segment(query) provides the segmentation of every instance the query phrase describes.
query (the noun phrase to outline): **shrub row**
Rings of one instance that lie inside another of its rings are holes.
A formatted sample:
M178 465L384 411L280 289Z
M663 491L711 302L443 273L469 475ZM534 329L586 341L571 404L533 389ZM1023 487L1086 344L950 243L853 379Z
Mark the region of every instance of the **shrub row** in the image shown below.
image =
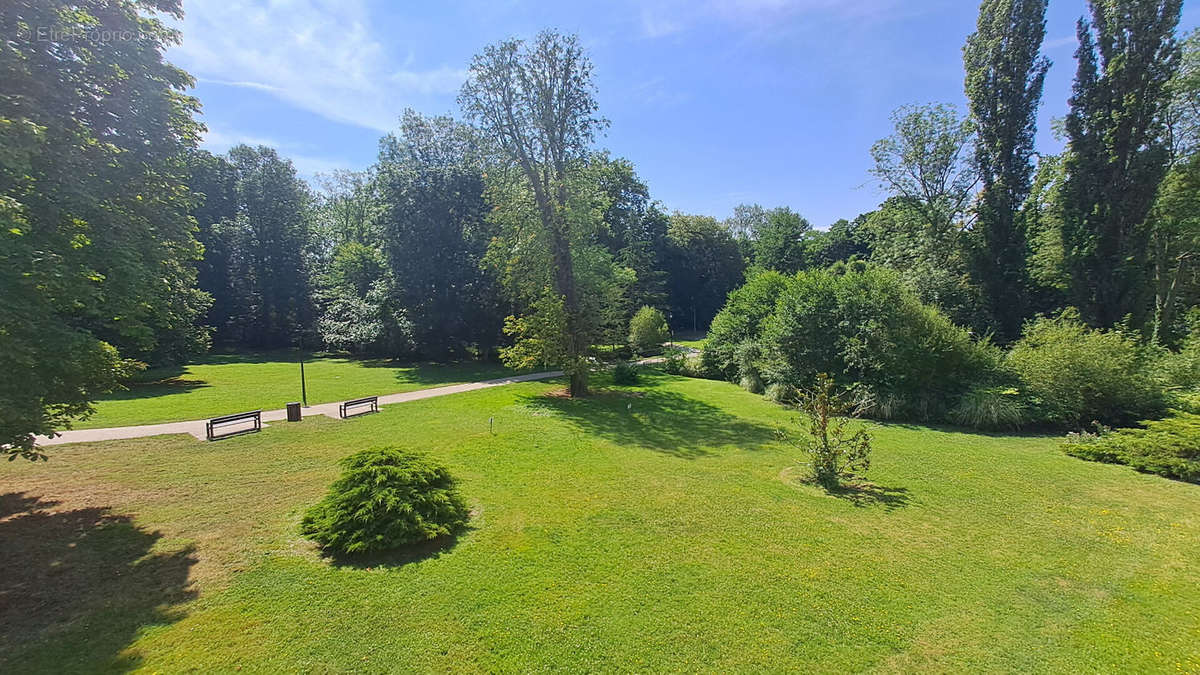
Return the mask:
M1063 444L1063 449L1070 455L1089 460L1129 465L1136 470L1200 484L1200 415L1176 410L1171 416L1161 420L1143 422L1140 428L1123 429L1113 432L1097 434L1071 434Z
M791 278L771 272L756 275L732 295L712 324L702 359L704 369L776 400L787 400L790 392L809 387L818 373L829 373L842 385L856 384L870 396L869 414L877 418L951 422L979 428L1010 429L1032 426L1078 430L1094 422L1120 426L1162 415L1176 393L1195 389L1200 383L1200 341L1194 335L1178 353L1147 348L1138 337L1121 332L1089 329L1073 311L1029 322L1021 339L1006 354L985 339L977 340L935 308L922 303L894 272L860 264L803 272Z
M943 416L973 384L987 380L998 368L1001 353L986 341L978 342L934 308L921 303L894 273L884 269L856 265L839 269L806 271L790 279L774 273L759 274L732 295L710 330L703 360L708 367L754 391L768 391L773 399L786 400L790 392L810 386L819 373L829 373L840 385L857 384L871 395L874 416L935 419Z

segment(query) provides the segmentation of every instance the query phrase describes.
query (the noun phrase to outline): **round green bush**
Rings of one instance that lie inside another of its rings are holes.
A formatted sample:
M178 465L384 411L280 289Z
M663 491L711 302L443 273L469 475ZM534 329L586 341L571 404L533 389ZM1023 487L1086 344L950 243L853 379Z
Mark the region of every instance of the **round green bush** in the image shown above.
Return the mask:
M893 271L875 267L847 268L843 274L828 270L802 272L789 282L779 297L773 312L763 321L761 369L766 383L783 383L801 389L811 385L818 373L829 373L841 385L861 384L877 404L871 415L915 419L941 419L975 383L988 381L999 369L1001 352L986 341L977 342L936 308L921 302Z
M1150 375L1147 360L1149 356L1136 339L1117 331L1092 330L1080 321L1077 313L1067 312L1057 318L1042 318L1027 325L1021 340L1014 345L1008 356L1008 363L1017 374L1041 421L1057 426L1079 429L1096 422L1119 426L1162 415L1166 407L1163 389Z
M765 271L753 276L741 287L731 293L724 307L713 320L705 342L703 360L706 368L719 373L726 379L736 381L748 373L744 372L744 344L758 341L761 336L762 325L774 310L777 300L787 287L789 282L788 277L773 271Z
M387 551L457 533L466 525L469 516L467 508L446 468L418 454L393 447L380 447L361 451L342 460L343 475L332 484L326 497L307 511L301 523L301 532L328 551L350 554L357 554Z
M632 363L622 361L615 364L612 370L612 379L614 384L621 385L632 385L637 384L639 377L638 367Z
M670 336L669 328L665 317L660 310L643 305L633 317L630 322L630 332L629 339L630 345L636 353L644 354L658 349Z

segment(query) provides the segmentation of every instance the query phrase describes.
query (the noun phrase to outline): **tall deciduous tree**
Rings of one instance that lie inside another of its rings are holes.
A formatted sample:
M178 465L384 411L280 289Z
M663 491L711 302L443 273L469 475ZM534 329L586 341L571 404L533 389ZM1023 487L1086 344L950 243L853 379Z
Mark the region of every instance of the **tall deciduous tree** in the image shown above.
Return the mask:
M764 269L773 270L789 275L794 274L806 265L807 239L812 231L812 226L807 220L787 207L778 207L765 212L764 221L755 229L753 241L754 264Z
M1145 320L1151 286L1148 277L1151 227L1146 220L1168 166L1169 154L1165 136L1168 84L1178 65L1179 47L1173 35L1180 18L1182 0L1090 0L1092 20L1080 19L1078 26L1078 66L1066 127L1069 148L1065 160L1066 180L1062 190L1064 259L1071 281L1071 297L1089 324L1108 328L1130 314L1137 324Z
M195 324L208 299L194 288L195 264L201 250L195 238L183 155L197 144L199 127L192 118L199 104L182 92L193 83L188 74L164 61L163 51L180 37L158 17L183 14L178 0L44 0L0 3L0 203L0 423L0 443L10 455L35 456L33 434L49 434L90 412L90 403L129 370L122 356L152 361L178 360L203 347L207 336Z
M407 110L402 119L401 134L383 138L377 172L382 201L379 228L395 287L393 293L398 305L408 313L417 350L428 357L462 356L473 345L485 352L497 343L501 321L494 284L480 266L491 236L485 219L488 209L484 197L484 168L476 137L469 127L448 117L425 117Z
M998 334L1004 341L1017 338L1028 309L1027 290L1029 283L1026 265L1029 248L1019 210L1030 192L1036 118L1049 61L1039 55L1045 32L1047 0L984 0L980 7L977 31L968 38L964 51L967 96L976 131L975 160L983 187L978 200L970 272L982 290Z
M1194 29L1182 43L1182 53L1179 67L1169 86L1171 102L1168 108L1167 123L1168 142L1171 152L1173 163L1187 160L1200 149L1200 29Z
M1187 309L1200 303L1200 30L1196 30L1183 42L1181 66L1169 86L1172 101L1168 109L1168 135L1172 158L1172 167L1163 182L1152 215L1152 256L1155 296L1153 334L1157 342L1172 343L1186 331L1182 316Z
M553 293L558 299L542 303L547 306L561 305L564 335L560 361L570 378L571 395L587 394L587 326L576 278L567 210L570 199L570 173L581 164L596 133L608 123L598 116L590 62L575 36L548 31L540 33L532 43L511 39L488 47L473 59L458 101L465 112L518 169L532 194L553 265Z
M671 216L668 231L668 247L664 262L668 273L672 321L675 326L691 330L705 330L724 304L729 292L741 285L744 279L745 263L738 245L730 231L723 225L711 217L676 213Z
M926 230L926 239L936 248L947 252L958 247L962 222L978 181L978 174L969 157L969 148L973 135L973 126L969 118L960 117L953 107L944 103L924 106L903 106L892 114L894 133L874 144L870 151L875 164L871 172L890 193L915 208Z
M231 149L225 158L194 157L192 173L194 189L205 191L203 209L196 212L202 240L210 256L203 265L202 287L221 301L210 316L220 341L257 348L275 348L293 345L298 334L310 327L312 320L309 270L312 242L312 196L306 184L298 178L293 165L270 148L240 145Z
M188 155L188 184L195 198L191 214L198 226L198 238L204 248L203 258L198 263L197 286L210 294L213 301L205 318L208 325L220 328L227 326L237 307L236 296L230 292L237 286L234 279L237 269L239 251L232 246L232 237L227 230L236 222L238 211L237 186L237 170L226 157L203 150L196 150Z

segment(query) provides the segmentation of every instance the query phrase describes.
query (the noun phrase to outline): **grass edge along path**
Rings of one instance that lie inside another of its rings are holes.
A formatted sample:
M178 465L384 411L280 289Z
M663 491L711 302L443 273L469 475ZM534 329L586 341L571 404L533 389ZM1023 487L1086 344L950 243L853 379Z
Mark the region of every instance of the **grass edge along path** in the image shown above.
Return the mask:
M172 434L188 434L202 441L206 440L206 419L200 419L168 423L114 427L66 430L58 433L55 437L37 436L37 446L50 446L74 443L113 441ZM378 404L382 406L443 396L516 383L542 380L562 376L562 371L549 371L446 386L378 396ZM306 407L302 409L304 415L321 415L340 420L339 407L340 403L335 401ZM264 428L268 422L286 420L286 409L263 410L261 417Z
M101 396L95 404L95 413L87 419L74 422L72 429L112 428L189 421L259 409L268 410L283 409L286 403L301 400L300 356L292 351L242 354L210 354L188 365L152 369L140 374L123 390ZM380 360L305 355L307 398L310 405L326 404L363 396L391 394L504 377L517 373L499 364L490 362L466 361L441 364L425 363L402 363Z

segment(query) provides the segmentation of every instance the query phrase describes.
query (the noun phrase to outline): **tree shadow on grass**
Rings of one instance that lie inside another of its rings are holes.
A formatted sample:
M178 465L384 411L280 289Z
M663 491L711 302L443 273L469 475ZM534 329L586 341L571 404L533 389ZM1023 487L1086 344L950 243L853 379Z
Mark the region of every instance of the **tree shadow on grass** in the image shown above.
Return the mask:
M152 551L161 534L140 529L126 516L112 514L108 508L61 509L57 503L23 493L0 494L0 627L0 672L93 672L112 669L125 670L138 666L138 657L121 653L144 628L173 622L182 617L181 605L196 596L188 581L189 570L196 560L192 547L171 551Z
M804 486L821 490L830 496L847 502L858 508L862 508L879 506L890 512L910 505L912 501L908 488L883 486L867 481L859 481L843 483L835 487L824 486L812 478L807 469L797 465L785 468L779 478L786 484L796 487Z
M971 427L935 422L909 422L897 420L876 420L864 417L864 421L868 421L882 428L900 429L912 431L970 435L994 438L1027 438L1032 439L1061 437L1061 433L1053 429L1045 428L1030 428L999 430L978 429Z
M547 395L525 396L525 405L531 409L555 413L585 432L622 445L638 446L682 458L692 459L709 455L714 448L733 446L748 450L759 449L773 442L776 434L772 428L744 420L708 403L674 392L651 387L632 391L617 390L593 392L589 397L576 399Z
M469 524L455 534L441 537L392 551L363 554L342 554L325 552L321 555L334 566L361 569L385 568L400 567L411 563L435 559L450 552L466 534L477 528Z
M368 368L383 368L396 369L395 378L399 383L434 386L469 381L496 379L533 371L516 371L496 362L480 360L464 360L441 363L424 361L416 362L409 362L384 359L348 359L359 365Z
M199 389L211 386L205 380L187 379L176 377L171 377L153 381L137 382L130 382L126 384L126 389L114 391L99 398L104 401L145 399L190 392Z
M908 506L912 502L907 488L882 486L867 482L845 484L825 490L830 495L846 501L859 508L874 506L882 506L887 512Z

